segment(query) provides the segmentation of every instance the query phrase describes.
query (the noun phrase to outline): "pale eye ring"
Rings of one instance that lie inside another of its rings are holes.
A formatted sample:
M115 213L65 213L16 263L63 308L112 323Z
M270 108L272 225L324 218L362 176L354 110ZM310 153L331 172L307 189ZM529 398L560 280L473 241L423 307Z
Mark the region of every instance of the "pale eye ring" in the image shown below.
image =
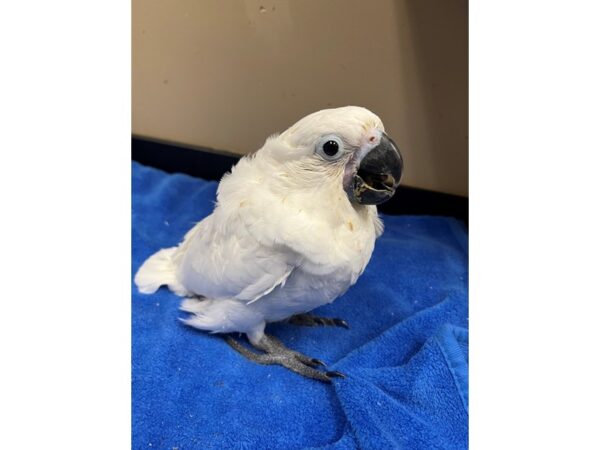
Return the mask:
M317 144L316 148L316 152L325 159L331 161L339 159L343 154L344 147L342 140L338 136L334 135L326 135L321 138Z

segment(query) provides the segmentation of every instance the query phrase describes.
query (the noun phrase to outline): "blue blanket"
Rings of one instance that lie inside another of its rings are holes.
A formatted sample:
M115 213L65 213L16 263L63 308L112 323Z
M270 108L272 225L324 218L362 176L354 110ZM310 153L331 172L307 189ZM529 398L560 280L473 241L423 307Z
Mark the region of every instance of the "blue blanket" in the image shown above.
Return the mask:
M467 317L467 234L462 224L454 219L436 217L384 216L385 232L377 242L370 264L355 286L335 302L315 310L320 315L348 320L350 330L333 327L301 327L288 324L272 324L266 328L291 348L320 359L348 376L327 384L302 377L278 366L263 366L250 362L231 349L220 336L200 332L180 324L179 298L164 288L150 296L139 294L132 282L132 443L134 449L292 449L309 448L332 449L462 449L467 447L468 362ZM178 244L187 230L212 211L217 184L181 174L171 175L133 162L132 177L132 272L155 251Z

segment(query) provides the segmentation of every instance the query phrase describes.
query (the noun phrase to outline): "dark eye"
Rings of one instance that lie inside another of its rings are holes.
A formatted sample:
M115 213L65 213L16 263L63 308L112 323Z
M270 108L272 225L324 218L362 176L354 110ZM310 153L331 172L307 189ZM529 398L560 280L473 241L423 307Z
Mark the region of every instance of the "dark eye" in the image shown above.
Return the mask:
M340 158L344 154L343 149L344 149L343 144L340 138L335 135L328 135L321 138L316 147L316 152L321 155L324 159L332 161Z
M326 155L330 156L334 156L338 151L339 149L339 145L336 141L330 140L323 144L323 151Z

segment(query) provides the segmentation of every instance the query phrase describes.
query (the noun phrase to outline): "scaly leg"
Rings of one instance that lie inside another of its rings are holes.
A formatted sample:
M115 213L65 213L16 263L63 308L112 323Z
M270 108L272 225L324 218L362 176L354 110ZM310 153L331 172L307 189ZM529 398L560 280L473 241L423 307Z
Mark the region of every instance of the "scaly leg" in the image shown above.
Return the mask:
M342 373L335 371L331 371L321 372L314 367L325 366L323 362L319 360L289 349L280 341L272 336L266 334L253 346L264 352L259 354L250 350L236 340L231 336L226 336L226 342L235 350L248 359L259 364L268 365L276 364L287 368L305 377L316 379L321 381L330 382L333 377L345 377Z
M336 326L345 328L349 329L347 322L341 319L335 318L328 318L315 316L307 313L295 315L288 319L288 322L295 325L306 326Z

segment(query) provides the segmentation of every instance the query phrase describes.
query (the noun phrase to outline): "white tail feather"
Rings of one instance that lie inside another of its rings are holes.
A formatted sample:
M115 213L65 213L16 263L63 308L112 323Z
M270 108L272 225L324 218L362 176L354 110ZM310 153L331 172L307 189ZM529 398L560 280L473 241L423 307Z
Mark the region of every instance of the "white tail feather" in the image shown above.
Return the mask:
M135 275L134 281L140 293L151 294L157 291L163 285L168 285L169 289L175 293L182 296L189 295L188 291L180 284L176 277L176 266L174 262L173 257L178 247L163 249L159 251L146 260Z

